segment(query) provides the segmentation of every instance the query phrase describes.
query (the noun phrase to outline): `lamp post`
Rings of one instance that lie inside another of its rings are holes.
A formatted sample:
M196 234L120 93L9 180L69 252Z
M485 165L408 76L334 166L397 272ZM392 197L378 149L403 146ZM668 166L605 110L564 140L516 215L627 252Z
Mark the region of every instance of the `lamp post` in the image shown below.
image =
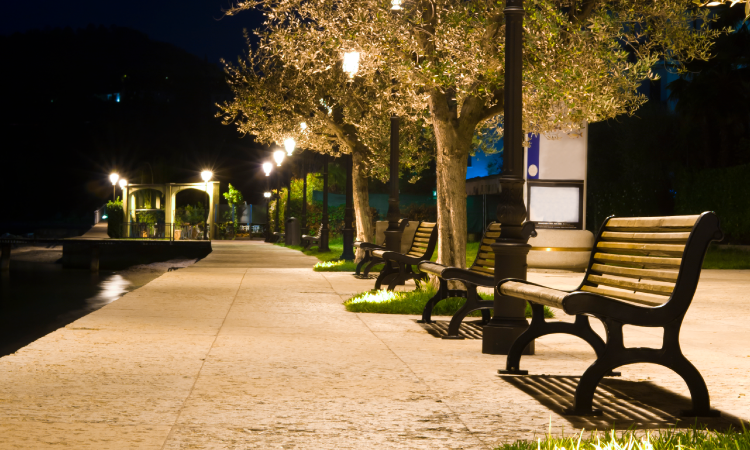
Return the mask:
M264 192L264 197L266 200L266 218L265 237L264 242L271 242L270 223L270 199L271 195L270 188L270 174L272 170L273 165L269 162L263 162L262 167L266 177L266 192Z
M505 39L504 142L505 150L502 176L500 180L500 193L497 211L497 221L502 224L500 238L491 246L495 255L495 282L507 278L527 279L527 257L529 249L528 239L533 229L530 225L522 226L527 213L523 200L523 169L522 90L522 26L524 13L523 0L507 0L504 12L506 20ZM495 293L494 302L494 316L483 329L482 353L507 355L512 343L528 326L525 316L525 301L504 296ZM534 346L533 341L523 353L534 354Z
M344 223L344 227L342 231L343 245L343 251L338 260L342 260L353 261L355 258L353 247L354 238L353 219L353 181L352 176L353 162L352 155L350 154L344 156L345 160L347 177L346 184L346 193Z
M401 216L399 205L399 131L400 119L396 114L392 114L391 121L389 194L387 218L389 223L385 233L385 246L388 250L392 251L401 252L402 231L400 230L399 223ZM345 52L342 68L343 71L349 74L351 80L359 69L359 52ZM392 0L392 5L391 10L395 12L401 10L401 0ZM351 177L351 171L347 175Z
M207 213L206 219L204 222L204 240L209 240L208 219L208 215L210 215L210 211L211 197L208 190L208 183L210 179L211 179L213 175L211 171L205 170L201 172L201 177L205 183L205 191L207 195L207 203L206 207L207 209Z
M310 231L307 227L307 194L306 196L307 188L307 165L305 155L301 162L301 172L303 180L302 199L301 222L301 226L300 228L302 236L303 235Z
M281 174L279 169L276 176L277 183L276 196L275 221L275 231L280 233L279 220L279 215L281 192ZM278 166L276 167L280 167L284 159L285 155L283 150L280 149L273 152L273 157Z
M116 186L119 178L119 174L115 173L111 173L109 177L110 180L113 186L113 203L116 199Z
M318 252L330 252L329 243L329 237L330 231L329 226L328 203L328 165L329 155L324 153L323 158L323 206L320 237L320 241L318 247Z

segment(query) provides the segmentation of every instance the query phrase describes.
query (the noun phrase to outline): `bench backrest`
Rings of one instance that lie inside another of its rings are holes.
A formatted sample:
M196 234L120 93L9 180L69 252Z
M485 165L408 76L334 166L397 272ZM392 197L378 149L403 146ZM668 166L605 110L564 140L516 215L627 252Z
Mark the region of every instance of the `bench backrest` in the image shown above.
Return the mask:
M403 233L405 229L409 226L409 222L410 223L408 219L400 219L399 222L399 231ZM385 246L385 236L384 234L380 243L376 242L378 245ZM376 223L376 239L377 237L377 221ZM385 220L386 226L387 227L389 223Z
M658 306L674 300L685 304L685 309L689 306L697 285L704 256L710 241L722 238L717 216L713 213L709 212L700 215L661 217L643 217L629 218L611 217L606 219L599 232L584 281L579 290L586 291L645 305Z
M488 226L485 231L480 242L480 246L474 261L468 270L486 276L494 276L495 256L491 245L495 243L500 236L501 224L496 222L492 222Z
M319 226L317 233L314 237L318 238L319 239L322 233L323 226L322 222Z
M430 259L434 251L436 245L438 228L436 223L424 222L420 222L415 233L411 246L407 253L407 256Z

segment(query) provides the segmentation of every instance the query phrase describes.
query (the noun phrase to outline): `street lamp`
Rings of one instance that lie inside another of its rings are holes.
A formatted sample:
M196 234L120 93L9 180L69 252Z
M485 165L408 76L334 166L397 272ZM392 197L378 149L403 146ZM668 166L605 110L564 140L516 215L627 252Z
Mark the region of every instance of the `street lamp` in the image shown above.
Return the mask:
M358 71L359 67L360 52L355 51L344 53L344 58L342 68L343 71L348 74L350 79L352 79Z
M205 183L205 189L207 196L207 214L210 215L210 209L211 197L208 190L208 181L212 178L213 174L210 170L205 170L201 172L201 177ZM204 223L204 240L209 240L208 219L208 215Z
M391 0L391 10L397 11L402 9L401 7L402 1L400 0Z
M273 158L276 163L277 163L277 167L281 167L281 165L285 157L285 154L283 150L280 149L273 152Z
M117 182L119 178L119 174L115 173L111 173L109 177L110 181L112 182L113 188L113 202L115 201L116 189Z
M126 179L120 179L118 183L121 189L123 189L128 186L128 183Z
M295 139L290 137L284 140L284 146L287 152L287 156L291 157L295 149L296 143Z
M264 242L271 242L270 223L270 199L272 195L270 191L270 176L273 166L272 162L263 162L262 167L266 177L266 192L263 194L266 199L266 218L267 216L265 231L265 237Z

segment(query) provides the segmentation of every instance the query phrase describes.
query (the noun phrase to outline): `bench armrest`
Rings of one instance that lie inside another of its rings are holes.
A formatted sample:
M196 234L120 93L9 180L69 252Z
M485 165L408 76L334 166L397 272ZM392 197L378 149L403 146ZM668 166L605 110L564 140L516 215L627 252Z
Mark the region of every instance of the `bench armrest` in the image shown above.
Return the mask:
M610 318L620 323L638 326L664 326L665 322L670 321L671 312L676 308L645 306L637 305L606 296L584 291L576 291L568 294L564 304L564 311L570 315L585 314L591 315L601 318ZM675 311L675 315L679 315L679 311Z
M391 251L383 250L375 250L371 253L375 256L387 260L405 263L407 264L416 265L425 260L426 259L408 256L400 253Z
M420 271L431 275L441 277L444 270L449 267L429 261L419 262L418 267Z
M385 248L381 246L376 244L366 242L356 241L353 245L358 248L368 250L379 249L383 249Z
M490 287L495 287L494 276L490 275L483 275L476 272L465 269L454 267L449 267L443 271L441 278L448 280L454 280L477 286Z

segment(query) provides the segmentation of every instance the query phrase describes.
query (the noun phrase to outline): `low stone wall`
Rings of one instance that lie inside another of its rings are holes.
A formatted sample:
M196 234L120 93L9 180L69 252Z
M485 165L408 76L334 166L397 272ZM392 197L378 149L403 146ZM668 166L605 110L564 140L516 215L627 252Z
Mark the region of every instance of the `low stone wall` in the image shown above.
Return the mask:
M139 264L146 264L174 259L195 259L204 257L211 252L211 241L176 241L146 240L123 240L107 239L97 240L85 239L78 240L72 239L64 242L62 263L65 268L87 269L92 268L92 260L98 253L98 268L106 270L116 270Z

